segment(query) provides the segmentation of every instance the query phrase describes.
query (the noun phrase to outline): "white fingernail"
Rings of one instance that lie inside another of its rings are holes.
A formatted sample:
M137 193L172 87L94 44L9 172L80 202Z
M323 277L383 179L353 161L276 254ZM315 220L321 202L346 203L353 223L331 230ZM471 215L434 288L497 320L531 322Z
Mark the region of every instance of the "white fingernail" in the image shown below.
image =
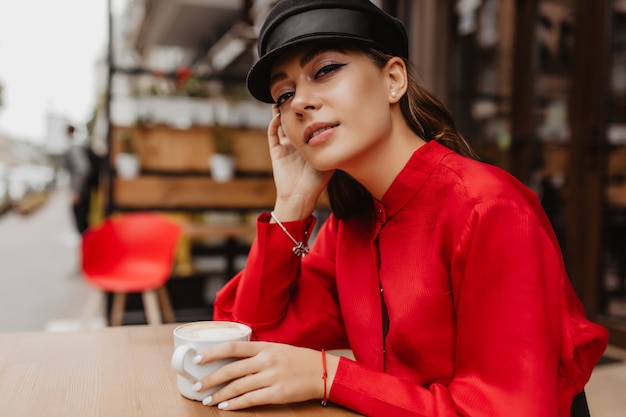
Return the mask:
M202 357L201 355L197 355L192 359L194 364L198 364L202 361Z
M202 400L202 404L205 405L210 405L212 402L212 396L209 396L207 397Z
M193 391L198 392L202 389L202 384L200 382L196 382L198 383L193 384L191 388Z
M222 402L218 404L218 409L224 410L225 409L229 406L229 403L225 401L226 402Z

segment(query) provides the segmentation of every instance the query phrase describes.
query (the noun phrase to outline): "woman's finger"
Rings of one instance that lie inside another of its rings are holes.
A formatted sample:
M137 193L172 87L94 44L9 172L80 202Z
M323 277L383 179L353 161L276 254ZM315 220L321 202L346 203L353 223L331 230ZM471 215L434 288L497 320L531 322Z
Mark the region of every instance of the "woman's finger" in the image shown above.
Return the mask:
M237 379L230 380L224 387L212 394L210 402L213 405L245 395L245 394L266 388L271 385L271 381L268 381L266 376L258 373L254 373ZM204 405L209 405L207 400Z
M279 121L279 125L277 131L279 142L282 145L291 145L291 143L288 138L283 129L282 124L280 124L280 119Z
M280 112L275 108L273 108L273 117L268 126L267 134L268 136L268 141L270 148L279 144L280 142L279 134L280 122Z
M261 405L272 404L271 396L272 388L262 388L262 389L251 391L237 397L231 398L224 400L218 400L217 397L209 404L205 405L213 405L223 410L229 410L233 411Z
M203 391L215 386L252 375L257 373L261 370L257 362L252 358L245 359L240 359L227 364L204 377L199 381L201 385L199 391Z
M215 360L229 358L247 358L255 355L263 349L264 342L233 341L235 342L224 342L207 349L199 354L195 359L197 364L205 364Z

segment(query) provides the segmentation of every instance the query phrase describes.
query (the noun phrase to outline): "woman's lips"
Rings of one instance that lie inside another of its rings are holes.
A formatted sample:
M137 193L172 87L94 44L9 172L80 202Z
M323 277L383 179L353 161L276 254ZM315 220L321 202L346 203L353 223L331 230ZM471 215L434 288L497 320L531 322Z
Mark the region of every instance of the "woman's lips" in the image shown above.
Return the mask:
M339 125L333 125L327 124L323 125L317 124L306 129L305 134L305 140L308 145L312 140L325 132L338 126ZM316 142L318 141L313 141Z

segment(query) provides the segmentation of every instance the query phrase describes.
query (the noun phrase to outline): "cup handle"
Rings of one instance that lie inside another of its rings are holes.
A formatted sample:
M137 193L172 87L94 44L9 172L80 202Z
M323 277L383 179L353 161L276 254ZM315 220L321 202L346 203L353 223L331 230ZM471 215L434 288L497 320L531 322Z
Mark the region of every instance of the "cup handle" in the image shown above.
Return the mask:
M176 348L172 356L171 363L173 370L179 374L192 382L196 382L196 378L184 369L184 365L185 359L189 353L190 354L197 355L197 351L192 347L188 345L182 345Z

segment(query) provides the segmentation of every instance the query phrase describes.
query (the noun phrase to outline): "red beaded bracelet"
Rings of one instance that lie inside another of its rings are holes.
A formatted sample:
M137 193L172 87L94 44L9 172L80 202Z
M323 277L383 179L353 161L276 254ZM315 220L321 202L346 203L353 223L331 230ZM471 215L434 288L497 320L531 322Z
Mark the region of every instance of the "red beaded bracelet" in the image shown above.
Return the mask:
M323 373L322 377L324 386L324 390L323 399L321 402L322 407L323 406L327 406L327 371L326 358L325 351L323 348L321 351L322 359Z

